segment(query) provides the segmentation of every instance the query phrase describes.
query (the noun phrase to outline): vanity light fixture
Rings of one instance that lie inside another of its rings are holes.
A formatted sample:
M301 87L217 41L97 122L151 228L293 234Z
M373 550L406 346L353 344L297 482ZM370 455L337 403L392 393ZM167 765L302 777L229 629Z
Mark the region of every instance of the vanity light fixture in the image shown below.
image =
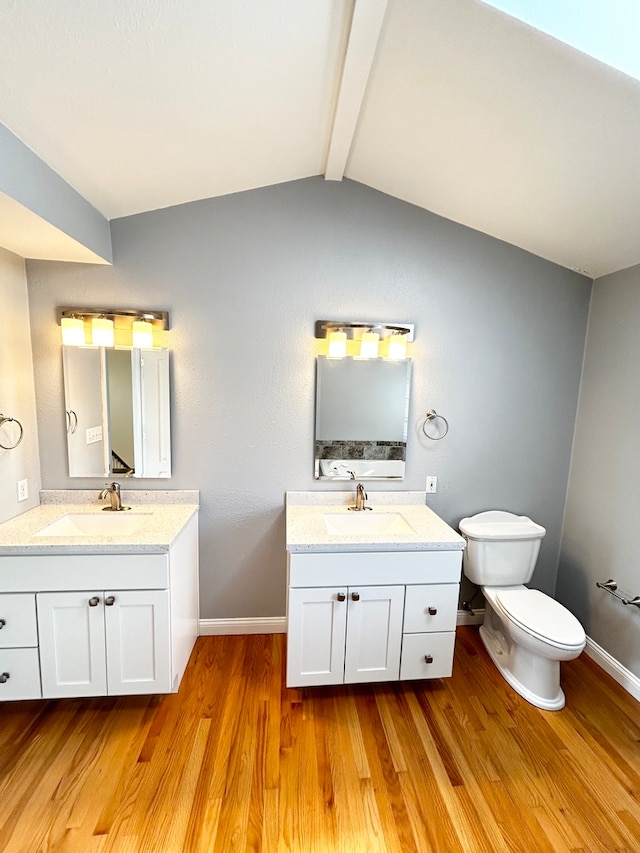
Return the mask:
M330 332L327 337L328 341L328 357L333 358L341 358L347 356L347 334L341 329Z
M96 317L91 320L92 338L92 343L94 346L113 347L115 343L114 321L106 317Z
M369 330L363 333L360 340L360 349L359 358L378 358L380 335L371 329Z
M62 341L64 345L77 346L83 346L85 343L84 320L81 318L73 316L61 318Z
M141 319L139 320L134 320L132 324L132 335L133 347L138 348L151 348L153 345L153 325L145 319Z
M364 359L382 357L392 359L407 359L407 343L414 341L415 324L402 323L398 324L389 324L381 322L345 321L329 321L323 320L315 322L315 337L326 342L326 354L332 358L351 356Z
M94 346L112 347L116 346L132 346L136 348L152 348L154 344L154 332L169 330L169 312L131 309L107 309L62 307L57 309L57 318L62 330L62 341L64 345L84 346L87 340Z

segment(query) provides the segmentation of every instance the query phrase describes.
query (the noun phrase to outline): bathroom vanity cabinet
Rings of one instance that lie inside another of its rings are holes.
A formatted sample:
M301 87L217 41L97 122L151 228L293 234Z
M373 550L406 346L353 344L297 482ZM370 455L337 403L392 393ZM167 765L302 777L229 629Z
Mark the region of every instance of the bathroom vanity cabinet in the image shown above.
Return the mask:
M287 683L289 687L445 677L452 673L462 549L434 551L398 551L330 553L288 553L288 594Z
M176 692L198 633L198 569L197 514L192 515L168 548L159 553L16 554L0 556L0 700Z

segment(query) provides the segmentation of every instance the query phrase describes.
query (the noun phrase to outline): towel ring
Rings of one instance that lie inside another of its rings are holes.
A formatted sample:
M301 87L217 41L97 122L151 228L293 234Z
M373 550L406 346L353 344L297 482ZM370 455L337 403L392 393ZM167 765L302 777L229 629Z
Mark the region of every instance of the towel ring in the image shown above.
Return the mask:
M446 436L449 430L449 425L447 420L444 416L440 415L434 410L430 410L426 412L426 418L422 425L422 430L425 436L431 440L440 440ZM441 435L435 436L428 433L426 429L427 424L437 420L444 422L444 431Z
M19 420L12 417L5 416L0 412L0 428L6 423L12 422L18 425L19 431L19 435L17 440L14 444L6 445L0 442L0 448L7 450L11 450L17 447L21 443L23 436L23 429L22 425Z

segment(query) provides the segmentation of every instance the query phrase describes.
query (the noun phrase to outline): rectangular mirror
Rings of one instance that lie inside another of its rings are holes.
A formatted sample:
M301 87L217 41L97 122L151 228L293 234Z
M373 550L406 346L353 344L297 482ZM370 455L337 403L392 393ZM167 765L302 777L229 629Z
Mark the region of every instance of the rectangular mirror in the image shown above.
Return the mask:
M394 361L385 359L331 358L318 355L316 382L315 454L315 479L349 479L352 471L359 480L388 479L403 479L405 467L411 368L410 359Z
M62 346L69 477L112 477L167 478L171 476L169 389L169 353L166 348L155 349Z

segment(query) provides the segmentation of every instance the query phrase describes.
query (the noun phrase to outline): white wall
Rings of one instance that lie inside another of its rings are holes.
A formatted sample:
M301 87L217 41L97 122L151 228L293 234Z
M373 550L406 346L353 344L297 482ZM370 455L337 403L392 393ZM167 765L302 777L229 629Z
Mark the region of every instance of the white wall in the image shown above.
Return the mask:
M22 442L13 450L0 449L0 523L14 517L39 504L40 474L35 400L25 265L24 260L0 248L0 413L18 419L25 430ZM19 435L15 423L0 427L0 444L12 444ZM17 499L17 481L27 478L28 482L29 498L21 503Z
M596 586L596 582L614 578L618 583L620 591L630 597L640 594L640 561L637 532L640 527L640 267L634 267L597 280L594 284L567 502L557 589L558 598L570 607L582 621L589 636L631 672L640 678L640 609L624 605Z
M416 323L405 481L391 488L424 489L426 474L438 475L438 491L428 503L454 526L463 515L495 507L528 514L547 528L533 584L553 594L584 344L591 280L522 251L351 181L336 183L314 178L124 218L112 223L113 268L30 260L28 268L43 478L46 488L101 488L105 480L72 480L67 477L59 329L55 324L55 305L164 309L171 313L173 478L169 481L123 481L123 488L200 488L200 533L202 618L282 616L285 611L284 493L288 489L344 489L344 485L313 481L315 321L319 319L381 319ZM420 431L427 410L434 408L449 419L450 432L443 441L431 442Z

